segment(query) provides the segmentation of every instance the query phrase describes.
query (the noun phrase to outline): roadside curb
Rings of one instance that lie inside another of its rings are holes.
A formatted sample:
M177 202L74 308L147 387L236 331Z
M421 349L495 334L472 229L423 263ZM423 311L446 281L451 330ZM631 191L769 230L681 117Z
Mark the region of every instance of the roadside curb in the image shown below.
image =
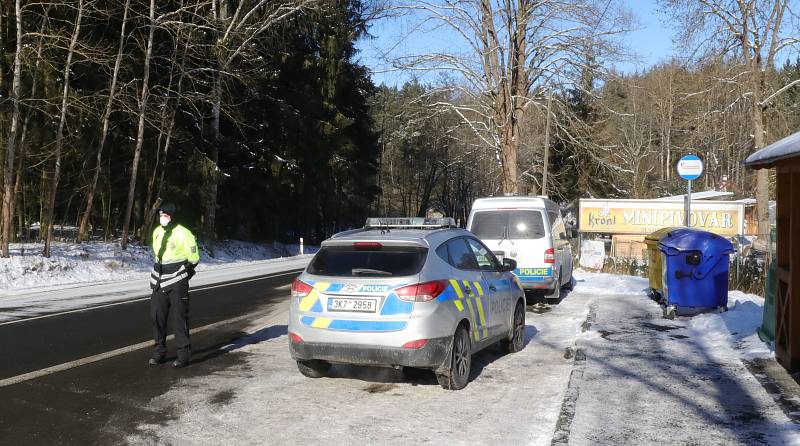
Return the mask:
M773 399L791 421L796 424L800 424L800 385L788 373L785 369L773 359L758 359L751 361L741 360L747 369Z
M576 347L574 354L574 361L573 366L565 393L553 436L551 446L563 446L569 444L570 431L571 425L575 415L577 401L580 394L580 385L584 372L586 364L586 357L585 352L582 348ZM581 325L581 332L583 333L589 330L595 319L597 308L597 304L593 302L590 306L589 311L585 320ZM568 347L568 355L571 349Z

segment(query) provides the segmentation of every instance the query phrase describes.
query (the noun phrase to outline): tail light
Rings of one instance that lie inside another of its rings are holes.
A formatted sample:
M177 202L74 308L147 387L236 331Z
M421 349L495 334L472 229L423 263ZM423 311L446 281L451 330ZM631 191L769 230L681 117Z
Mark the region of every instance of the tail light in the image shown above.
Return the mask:
M548 248L544 253L544 263L548 263L552 264L555 263L555 252L553 248Z
M356 250L379 250L381 249L383 245L381 243L377 242L355 242L354 241L353 246Z
M297 278L296 277L292 283L291 292L292 297L297 298L301 298L307 295L313 290L312 286L302 281Z
M402 348L407 349L419 349L423 347L427 344L427 339L419 339L421 340L416 340L405 343L402 347Z
M401 300L413 302L423 302L430 301L436 298L447 288L448 284L447 280L439 280L406 286L395 290L395 293Z
M300 336L292 332L289 332L289 337L292 343L303 343L304 341Z

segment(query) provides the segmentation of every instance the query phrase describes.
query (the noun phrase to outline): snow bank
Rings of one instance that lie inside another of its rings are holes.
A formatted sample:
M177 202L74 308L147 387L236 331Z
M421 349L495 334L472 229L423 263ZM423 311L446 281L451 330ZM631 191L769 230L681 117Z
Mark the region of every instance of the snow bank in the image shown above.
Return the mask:
M46 288L77 284L127 281L146 278L152 266L152 256L149 248L137 245L129 245L127 250L122 250L117 243L96 242L80 243L53 243L51 258L42 257L43 243L14 244L10 246L11 258L0 258L0 296L9 292L39 288ZM201 249L201 263L197 270L202 271L232 265L239 265L260 261L295 256L299 254L299 246L276 243L266 245L239 241L225 240L216 243L213 257L207 249ZM306 247L303 252L307 254L317 251L315 247Z
M739 356L743 359L750 360L760 358L774 358L774 349L759 338L756 331L762 325L764 300L762 297L737 291L731 291L729 294L728 311L720 314L710 313L697 315L688 320L687 326L692 336L700 339L708 347L715 350L722 350L724 346L737 350Z
M14 244L10 246L11 258L0 258L0 289L7 290L91 282L128 280L146 275L153 264L148 249L131 244L125 252L117 244L96 242L82 244L70 243L54 243L51 248L51 258L46 258L41 255L44 245L40 243L24 244Z
M580 292L585 294L604 295L645 295L649 285L648 279L639 277L619 275L604 273L590 272L578 269L574 271L573 276L576 282L576 286L580 286Z

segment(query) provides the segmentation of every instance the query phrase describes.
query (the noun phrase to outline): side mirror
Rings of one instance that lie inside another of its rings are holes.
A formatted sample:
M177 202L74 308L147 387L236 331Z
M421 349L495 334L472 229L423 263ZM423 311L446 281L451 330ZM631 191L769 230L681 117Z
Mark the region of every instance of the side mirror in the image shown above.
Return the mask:
M504 258L503 260L502 271L507 272L511 272L517 269L517 264L516 260L508 258Z

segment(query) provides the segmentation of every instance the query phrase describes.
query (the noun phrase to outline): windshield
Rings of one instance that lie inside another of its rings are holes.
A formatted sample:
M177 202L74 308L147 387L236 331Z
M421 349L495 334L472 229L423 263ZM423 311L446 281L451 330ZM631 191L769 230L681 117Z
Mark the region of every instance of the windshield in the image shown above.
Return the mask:
M316 255L308 267L308 274L331 276L356 277L384 277L413 275L419 273L426 259L427 249L420 247L398 246L386 246L376 249L365 250L347 246L331 246L322 248Z
M502 211L495 211L475 212L470 231L482 240L495 240L508 239L515 240L544 238L545 230L541 212L537 210L506 210Z

